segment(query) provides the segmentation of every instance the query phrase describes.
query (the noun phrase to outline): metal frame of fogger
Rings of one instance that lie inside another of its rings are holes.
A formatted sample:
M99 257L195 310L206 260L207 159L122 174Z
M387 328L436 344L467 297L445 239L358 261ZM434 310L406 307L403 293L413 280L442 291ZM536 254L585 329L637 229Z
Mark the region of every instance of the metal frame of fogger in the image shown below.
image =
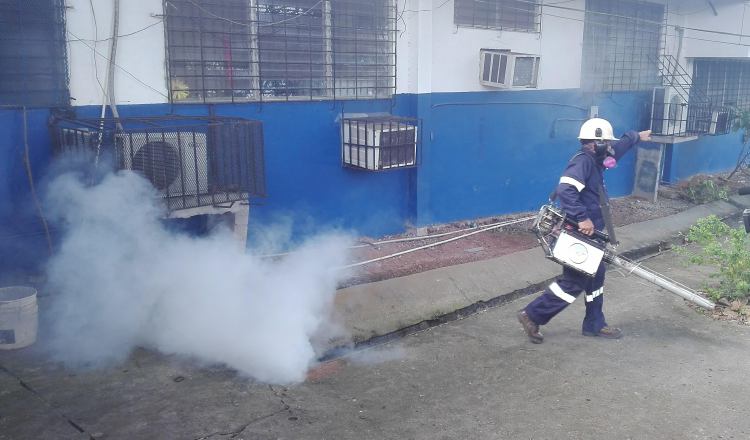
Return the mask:
M594 276L601 262L609 263L667 290L699 306L712 311L716 305L692 289L665 277L625 258L617 255L608 245L609 237L606 233L596 230L592 236L587 236L578 231L577 223L566 216L563 211L551 204L546 204L540 209L533 227L535 232L547 258L565 266L590 276Z

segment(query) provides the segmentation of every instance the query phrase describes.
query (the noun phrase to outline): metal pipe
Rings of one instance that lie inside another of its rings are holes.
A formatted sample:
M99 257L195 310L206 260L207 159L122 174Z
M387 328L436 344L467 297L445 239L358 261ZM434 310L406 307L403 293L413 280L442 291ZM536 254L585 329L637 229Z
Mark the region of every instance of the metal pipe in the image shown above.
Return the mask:
M699 306L712 311L715 307L714 303L701 296L696 292L688 288L680 286L648 270L621 258L613 254L608 254L606 258L608 262L612 264L628 271L643 279L667 290Z

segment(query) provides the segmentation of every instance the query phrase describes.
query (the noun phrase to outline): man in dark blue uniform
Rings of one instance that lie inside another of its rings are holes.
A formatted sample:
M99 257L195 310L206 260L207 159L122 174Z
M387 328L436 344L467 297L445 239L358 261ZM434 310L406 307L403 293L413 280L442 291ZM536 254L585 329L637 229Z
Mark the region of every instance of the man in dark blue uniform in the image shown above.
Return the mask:
M608 168L612 168L621 157L640 141L649 141L651 132L628 131L619 139L614 138L611 124L604 119L594 118L587 121L582 125L579 136L582 149L569 162L559 181L556 192L561 207L569 218L577 222L579 231L587 235L593 235L594 230L605 230L605 221L601 206L608 200L603 180L603 172ZM607 325L603 312L603 286L605 275L605 266L603 262L593 278L565 266L562 275L546 289L543 293L518 313L518 318L532 343L543 343L543 337L539 330L539 326L547 324L552 318L572 303L581 293L585 291L586 311L582 327L583 335L616 339L622 337L622 330Z

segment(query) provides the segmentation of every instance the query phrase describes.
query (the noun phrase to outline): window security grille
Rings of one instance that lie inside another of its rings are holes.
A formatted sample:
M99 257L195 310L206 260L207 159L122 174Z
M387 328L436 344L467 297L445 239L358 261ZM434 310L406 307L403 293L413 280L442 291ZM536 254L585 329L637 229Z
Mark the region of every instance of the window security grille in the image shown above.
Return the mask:
M343 118L341 127L342 133L342 164L346 167L375 171L380 171L401 168L409 168L417 166L419 162L419 123L417 119L392 116L370 116L372 117Z
M540 11L536 2L520 0L454 0L454 25L461 26L517 31L536 32L540 31Z
M598 91L649 90L660 83L658 75L658 60L664 15L664 6L649 2L618 0L587 0L584 33L584 44L582 70L582 87L589 90Z
M396 13L394 0L165 0L171 101L225 102L275 100L281 99L370 98L390 97L395 91L395 61Z
M750 60L738 59L717 59L695 59L693 73L693 88L704 93L713 105L734 107L746 111L750 110Z
M67 67L65 29L65 6L63 0L0 0L0 67L0 104L7 105L40 106L57 106L68 105L69 95L67 84Z
M251 196L265 196L264 164L262 127L261 122L236 118L210 118L166 116L160 117L118 119L118 127L113 119L58 120L53 123L52 130L56 154L89 157L92 161L98 156L101 163L108 163L109 157L116 170L133 170L148 179L161 196L168 211L207 206L212 206L246 200Z

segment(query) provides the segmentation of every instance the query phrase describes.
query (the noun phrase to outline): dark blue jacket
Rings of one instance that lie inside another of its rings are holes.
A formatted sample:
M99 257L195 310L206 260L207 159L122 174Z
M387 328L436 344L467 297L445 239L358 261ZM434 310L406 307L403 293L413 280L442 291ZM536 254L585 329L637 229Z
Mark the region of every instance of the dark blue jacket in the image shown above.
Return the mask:
M571 159L561 177L556 192L561 207L569 217L577 222L590 218L597 230L604 230L605 224L600 205L599 191L604 190L606 198L607 196L603 180L603 173L605 169L601 162L596 160L595 153L583 150ZM641 140L637 131L628 131L617 141L612 144L615 153L614 157L618 160Z

